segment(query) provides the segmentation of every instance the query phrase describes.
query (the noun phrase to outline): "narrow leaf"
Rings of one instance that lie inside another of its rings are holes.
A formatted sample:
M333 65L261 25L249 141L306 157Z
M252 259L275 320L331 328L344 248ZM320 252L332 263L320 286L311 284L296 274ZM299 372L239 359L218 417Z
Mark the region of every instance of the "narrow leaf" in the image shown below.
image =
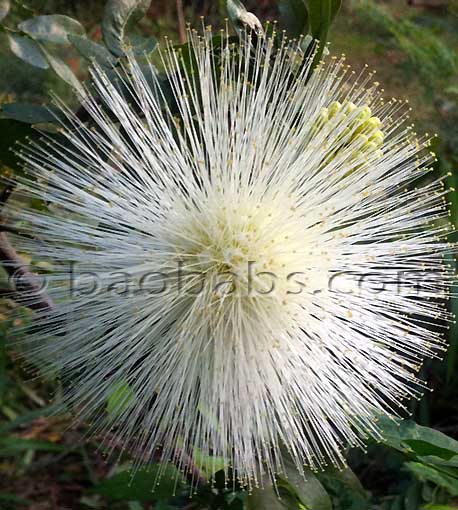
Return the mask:
M50 42L60 44L66 44L69 42L67 38L68 34L75 34L82 35L86 32L81 24L76 20L67 16L61 15L44 15L42 16L37 16L24 21L19 24L18 28L36 40Z
M317 48L312 67L313 70L320 60L323 52L327 51L326 44L330 27L333 20L340 8L341 4L341 0L307 0L307 2L309 17L310 31L312 38L318 40L319 44Z
M96 43L82 36L69 34L68 39L74 46L82 57L88 60L95 60L101 67L110 68L116 65L117 59L107 50L105 46Z
M331 0L331 15L330 19L331 23L335 18L340 10L342 5L342 0Z
M102 24L102 30L104 42L108 48L115 56L120 57L125 56L126 44L126 33L129 28L143 18L150 6L151 0L108 0L105 8L105 12Z
M27 37L21 36L14 34L10 34L8 37L10 48L14 55L31 65L43 69L48 69L49 65L40 48L35 42Z
M307 0L310 24L311 34L314 38L318 39L322 44L325 44L328 31L331 23L332 7L332 0Z

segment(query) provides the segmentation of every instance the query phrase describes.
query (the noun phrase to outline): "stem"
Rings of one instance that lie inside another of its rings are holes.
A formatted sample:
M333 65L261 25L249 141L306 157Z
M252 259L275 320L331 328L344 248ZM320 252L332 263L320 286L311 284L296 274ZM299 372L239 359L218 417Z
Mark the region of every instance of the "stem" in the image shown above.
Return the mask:
M181 44L184 44L186 41L186 26L182 0L176 0L176 6L178 21L178 25L179 39Z

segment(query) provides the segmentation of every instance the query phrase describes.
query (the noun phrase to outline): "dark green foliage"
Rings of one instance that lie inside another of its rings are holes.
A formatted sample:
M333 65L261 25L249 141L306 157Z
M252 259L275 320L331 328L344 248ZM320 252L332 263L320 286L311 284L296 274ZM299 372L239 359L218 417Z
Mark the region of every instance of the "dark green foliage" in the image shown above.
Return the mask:
M308 12L304 0L280 0L278 3L282 23L289 35L297 37L308 33L309 29L308 22Z
M148 501L168 500L173 499L175 494L181 495L186 488L186 484L181 475L174 466L168 466L163 469L158 465L154 465L150 468L144 468L133 472L129 471L123 471L109 478L98 484L92 489L94 493L100 494L110 500L139 501L143 502Z
M327 39L327 35L332 22L337 13L340 8L341 2L338 0L307 0L309 15L311 35L316 39L320 40L324 44Z
M0 128L2 135L0 138L0 162L16 171L20 171L22 167L20 160L14 151L19 149L17 142L25 142L26 137L31 136L36 136L37 134L33 127L28 124L16 120L8 119L0 119Z
M433 81L429 83L431 87L436 80L453 77L457 79L458 65L458 53L426 26L422 26L407 18L396 19L383 7L370 0L358 0L358 6L370 22L381 27L391 33L399 46L409 57L419 73L423 74L428 79Z

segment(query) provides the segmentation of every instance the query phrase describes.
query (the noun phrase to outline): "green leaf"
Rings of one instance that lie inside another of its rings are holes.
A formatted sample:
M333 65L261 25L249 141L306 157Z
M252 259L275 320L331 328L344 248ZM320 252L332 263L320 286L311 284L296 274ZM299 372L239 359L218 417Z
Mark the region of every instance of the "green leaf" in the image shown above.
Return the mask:
M253 490L247 499L247 510L266 510L295 509L304 508L307 510L332 510L332 502L330 497L315 475L310 471L305 472L305 477L298 471L294 463L285 456L285 474L277 477L277 485L278 493L266 476L264 480L264 487Z
M74 46L82 57L88 60L95 60L101 67L108 68L114 67L118 60L107 50L105 46L96 43L82 36L70 34L68 35L68 39Z
M421 510L458 510L458 506L453 506L437 504L428 504L421 507Z
M84 89L80 82L68 65L66 64L60 59L54 56L46 50L41 45L41 49L47 60L52 70L64 81L77 91L80 95L84 95L85 93Z
M320 43L317 50L312 67L313 68L317 65L325 48L330 27L341 6L342 0L307 0L308 11L311 36L315 39L319 40Z
M431 466L427 466L417 462L407 462L405 464L406 468L416 476L420 481L427 482L431 482L444 489L453 496L458 496L458 479L442 472Z
M247 510L284 510L285 507L271 484L266 486L263 488L258 488L254 489L248 497L246 501L246 506Z
M128 29L144 17L150 5L151 0L108 0L105 9L104 17L102 23L102 32L104 41L109 50L117 57L121 57L125 55L126 45L128 46L128 42L126 39L126 34Z
M361 483L353 471L348 467L342 470L334 468L329 468L324 471L317 474L316 476L328 493L332 501L338 502L337 508L344 510L367 510L371 507L370 502L371 498L369 493L365 490Z
M306 5L304 0L279 0L278 5L281 16L282 22L290 37L296 37L307 34L309 29L308 24L308 14Z
M320 40L321 44L325 44L328 31L331 23L333 10L332 8L333 0L307 0L309 15L311 34L314 38Z
M10 7L11 5L9 0L0 0L0 21L4 19L8 14L10 10Z
M293 501L296 497L307 509L320 510L332 510L332 503L329 495L315 475L309 469L305 473L304 478L291 461L287 460L285 463L285 477L279 475L278 484L282 496L284 496L285 490Z
M390 446L402 452L407 453L414 454L418 456L435 456L443 460L448 461L458 454L458 442L446 435L434 429L418 425L414 422L409 420L404 420L392 419L383 416L379 418L379 423L385 443Z
M111 415L118 415L122 413L135 399L135 394L126 381L120 381L114 385L110 395L107 401L107 412Z
M13 509L15 505L31 505L33 502L30 500L19 497L17 495L13 494L4 493L0 493L0 502L9 503L10 503L14 504Z
M66 44L69 42L67 38L68 34L75 34L82 35L86 32L81 24L76 20L67 16L61 15L44 15L31 18L22 22L18 26L19 29L34 39L38 40L60 44Z
M341 8L342 4L342 0L331 0L331 23L332 23L339 12Z
M43 106L29 103L10 103L1 105L0 110L0 117L11 119L30 124L46 123L50 122L53 123L57 122L58 110Z
M185 70L188 75L197 75L198 71L198 65L196 55L193 47L191 43L187 43L180 45L175 45L174 48L178 52L179 56L179 63Z
M18 34L9 34L8 37L10 49L17 57L31 65L43 69L48 69L49 65L40 48L35 42L27 37L16 35Z
M5 456L15 455L28 450L34 450L56 452L60 452L70 450L67 446L39 440L27 439L11 436L7 436L3 437L0 437L0 455Z
M458 467L456 464L456 462L444 461L436 457L418 457L417 461L434 468L441 472L451 476L458 479Z
M225 461L223 457L212 456L203 454L199 448L194 448L192 456L195 464L202 471L206 474L216 473L217 472L224 469L225 465Z
M447 461L451 460L451 459L458 454L454 451L447 448L442 448L442 447L425 440L407 439L402 442L407 445L414 451L417 456L433 456L438 457ZM432 429L428 429L432 431L439 432Z
M180 484L184 484L183 478L177 469L171 465L164 467L156 464L148 468L142 468L133 473L129 471L124 471L115 475L108 479L103 481L95 486L92 491L105 497L110 500L115 501L123 500L144 502L158 500L164 500L171 499L173 495L180 488Z
M419 507L422 500L421 493L421 489L422 485L416 480L412 480L411 482L403 494L404 510L418 510Z

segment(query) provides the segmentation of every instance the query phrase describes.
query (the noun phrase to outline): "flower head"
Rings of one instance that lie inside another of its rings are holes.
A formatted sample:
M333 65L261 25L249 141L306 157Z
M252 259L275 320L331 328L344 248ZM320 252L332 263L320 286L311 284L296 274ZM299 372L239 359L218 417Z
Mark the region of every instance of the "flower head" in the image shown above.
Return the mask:
M111 427L146 460L158 454L185 464L185 454L200 450L200 458L221 458L225 466L251 485L265 469L272 474L282 469L281 450L286 449L299 467L321 468L328 463L344 464L343 447L363 444L368 436L380 437L375 417L397 411L405 398L420 395L423 387L415 376L424 358L436 356L445 346L438 329L429 326L450 318L444 306L452 276L443 259L451 247L443 240L449 227L442 181L428 181L417 189L411 183L426 175L435 156L428 151L428 140L414 137L403 102L384 101L371 72L355 76L342 58L320 63L312 73L312 57L304 60L299 43L246 34L240 47L225 34L216 37L207 29L203 34L190 33L191 58L169 45L162 52L167 88L150 65L148 72L132 57L116 87L103 70L94 65L92 72L94 90L83 99L93 127L62 107L68 118L62 139L30 145L21 152L31 177L22 179L23 193L48 201L52 212L23 209L13 212L35 236L20 239L23 250L54 263L50 292L57 306L52 312L39 314L26 343L30 353L69 376L66 402L93 419L95 429ZM118 388L116 412L104 418L103 405Z

